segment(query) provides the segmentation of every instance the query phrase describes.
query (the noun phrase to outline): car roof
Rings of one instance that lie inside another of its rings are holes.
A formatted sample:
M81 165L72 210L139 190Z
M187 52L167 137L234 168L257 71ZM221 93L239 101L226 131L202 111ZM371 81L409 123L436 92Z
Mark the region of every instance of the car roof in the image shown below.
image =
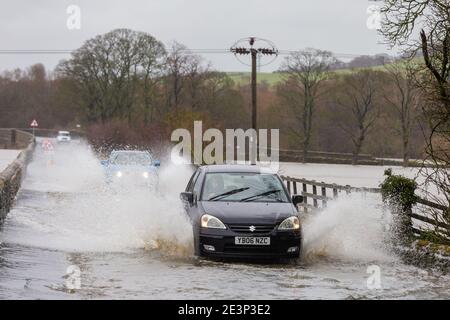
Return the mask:
M67 131L58 131L59 134L68 134L71 132Z
M145 153L149 154L151 153L147 151L137 150L114 150L110 153Z
M207 165L200 167L203 170L207 173L212 173L227 172L234 173L232 172L241 173L275 173L273 172L272 172L266 168L256 165L251 165L229 164L225 164L223 165Z

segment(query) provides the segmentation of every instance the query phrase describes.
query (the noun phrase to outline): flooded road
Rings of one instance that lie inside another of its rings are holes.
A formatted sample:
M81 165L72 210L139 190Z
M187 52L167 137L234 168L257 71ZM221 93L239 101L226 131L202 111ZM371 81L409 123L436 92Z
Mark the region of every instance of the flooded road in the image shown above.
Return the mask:
M378 199L362 199L356 195L338 200L317 216L311 217L304 223L305 241L304 246L305 256L300 263L273 264L214 262L194 258L192 252L192 231L178 200L178 192L184 188L190 175L189 169L170 166L162 167L160 177L160 191L157 195L130 185L120 189L112 189L105 185L102 166L85 144L74 144L57 147L53 154L45 153L38 146L17 200L0 231L0 299L262 299L356 299L360 298L427 299L450 299L450 277L441 274L437 271L425 270L403 264L397 257L384 248L385 230L390 217L378 207ZM379 270L379 282L373 282L373 270Z

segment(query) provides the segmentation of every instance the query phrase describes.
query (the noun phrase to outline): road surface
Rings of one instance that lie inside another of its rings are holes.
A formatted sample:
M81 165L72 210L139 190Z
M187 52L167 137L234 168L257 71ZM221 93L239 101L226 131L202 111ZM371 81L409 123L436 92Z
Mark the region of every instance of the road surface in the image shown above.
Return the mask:
M404 299L410 298L450 299L449 278L436 271L425 270L404 264L383 246L389 216L378 207L378 199L362 199L358 196L344 197L329 206L327 210L305 222L305 257L301 263L274 264L210 262L194 258L192 254L192 231L182 212L177 193L183 189L190 175L189 170L172 166L162 167L160 193L156 194L130 186L120 190L112 190L105 186L101 166L87 146L78 144L57 147L54 153L45 153L38 147L28 169L28 174L16 202L0 232L0 299L115 299L120 298L135 299L325 299L383 298Z

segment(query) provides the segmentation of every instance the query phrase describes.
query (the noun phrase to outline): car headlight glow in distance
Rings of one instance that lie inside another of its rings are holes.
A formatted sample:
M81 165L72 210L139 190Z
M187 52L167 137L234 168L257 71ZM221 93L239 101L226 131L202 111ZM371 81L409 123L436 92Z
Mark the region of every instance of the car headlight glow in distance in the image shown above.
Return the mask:
M283 221L279 226L278 229L281 230L296 230L300 229L300 223L299 218L295 216L291 216Z
M143 172L143 176L144 178L148 178L149 177L149 173L147 172Z
M123 175L121 171L117 171L116 174L117 177L122 177L122 175Z
M225 225L217 218L213 216L206 214L204 214L201 218L201 227L206 228L222 229L226 229Z

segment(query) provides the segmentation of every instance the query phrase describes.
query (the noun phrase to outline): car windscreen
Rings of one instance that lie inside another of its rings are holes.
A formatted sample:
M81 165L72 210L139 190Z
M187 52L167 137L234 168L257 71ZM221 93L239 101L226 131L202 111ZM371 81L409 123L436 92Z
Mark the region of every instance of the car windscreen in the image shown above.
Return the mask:
M122 153L118 153L112 156L111 163L111 164L116 165L140 165L145 166L150 165L152 164L152 160L151 156L147 153L141 152L126 152Z
M60 136L69 137L70 135L70 133L68 133L60 132L59 134Z
M230 201L253 202L289 202L289 199L279 178L275 174L255 173L207 173L205 179L202 193L201 200L206 201Z

